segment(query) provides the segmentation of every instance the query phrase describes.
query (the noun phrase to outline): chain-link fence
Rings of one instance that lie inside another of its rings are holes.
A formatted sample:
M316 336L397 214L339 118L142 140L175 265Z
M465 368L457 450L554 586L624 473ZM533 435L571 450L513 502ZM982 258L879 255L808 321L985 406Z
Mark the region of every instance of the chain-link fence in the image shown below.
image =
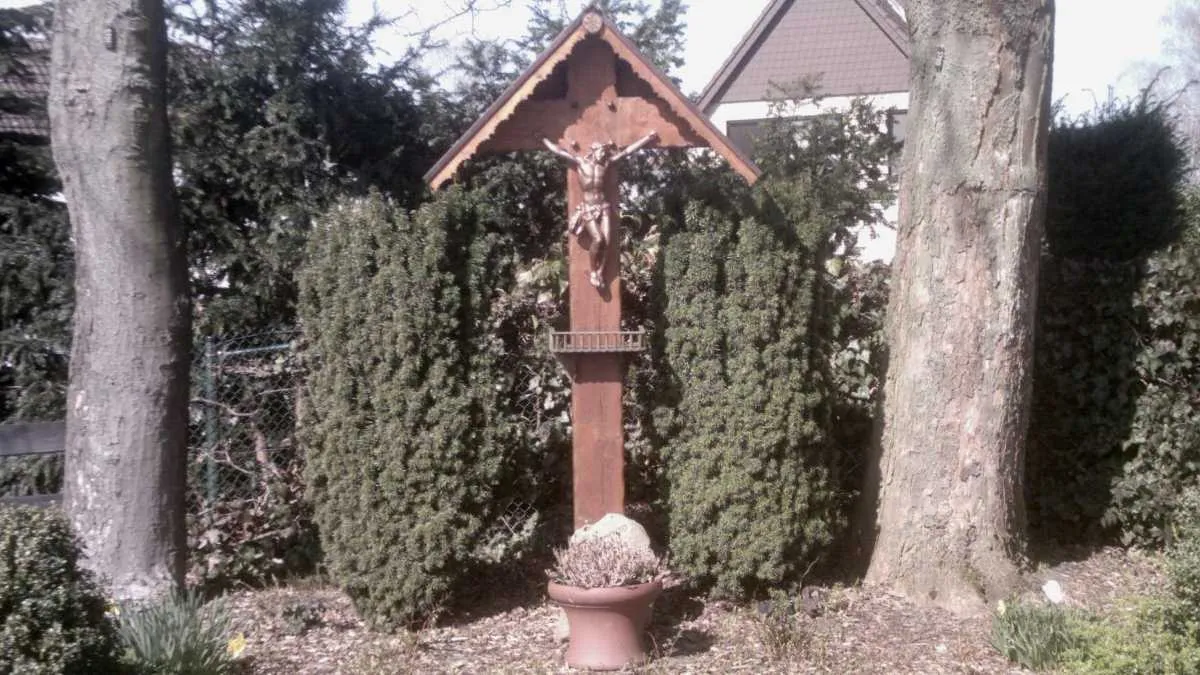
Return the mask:
M264 480L293 464L296 457L296 407L303 378L294 347L297 331L278 331L225 339L208 338L196 355L192 381L189 451L190 459L189 481L193 497L207 503L244 498L256 493Z
M248 498L261 492L262 480L290 469L297 464L295 409L303 377L294 348L297 331L276 331L227 339L207 338L196 351L192 373L189 431L189 492L194 506ZM58 495L62 486L63 464L62 454L0 455L0 498ZM62 426L61 419L46 424Z

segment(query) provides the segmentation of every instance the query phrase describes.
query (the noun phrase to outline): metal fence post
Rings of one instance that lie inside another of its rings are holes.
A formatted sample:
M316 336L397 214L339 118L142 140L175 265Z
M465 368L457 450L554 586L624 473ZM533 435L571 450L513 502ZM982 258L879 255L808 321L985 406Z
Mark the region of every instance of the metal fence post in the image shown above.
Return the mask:
M212 337L206 337L203 376L204 397L206 401L204 409L205 429L205 442L202 446L206 448L205 463L205 497L210 504L216 501L218 479L215 458L218 442L219 424L216 407L216 375L217 359L216 346Z

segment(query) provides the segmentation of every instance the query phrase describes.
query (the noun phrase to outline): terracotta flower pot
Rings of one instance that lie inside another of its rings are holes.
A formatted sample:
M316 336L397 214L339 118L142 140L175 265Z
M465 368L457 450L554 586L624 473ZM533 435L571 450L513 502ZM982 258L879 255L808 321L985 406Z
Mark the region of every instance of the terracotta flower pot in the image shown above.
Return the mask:
M646 662L647 656L642 641L642 635L650 619L653 603L662 590L661 580L628 586L586 589L550 582L548 586L549 598L565 610L569 628L569 644L566 656L567 663L570 667L593 670L617 670Z

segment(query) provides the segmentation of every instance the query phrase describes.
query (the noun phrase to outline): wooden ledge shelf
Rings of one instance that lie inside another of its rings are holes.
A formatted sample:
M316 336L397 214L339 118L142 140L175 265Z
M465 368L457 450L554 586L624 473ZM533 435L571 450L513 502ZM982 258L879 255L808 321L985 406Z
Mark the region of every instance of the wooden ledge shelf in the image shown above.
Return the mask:
M646 339L644 330L632 331L551 331L549 335L549 345L552 353L559 354L609 353L638 352L645 350Z

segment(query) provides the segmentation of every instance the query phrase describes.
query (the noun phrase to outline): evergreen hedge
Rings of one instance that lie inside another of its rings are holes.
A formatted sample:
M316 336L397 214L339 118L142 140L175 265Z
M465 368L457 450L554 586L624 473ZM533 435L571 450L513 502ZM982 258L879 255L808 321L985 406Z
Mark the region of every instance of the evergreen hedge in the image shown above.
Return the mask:
M1172 123L1170 108L1147 91L1136 100L1112 100L1074 119L1060 118L1049 136L1047 177L1049 200L1047 206L1046 240L1050 254L1061 258L1130 261L1145 256L1177 239L1180 231L1178 189L1187 171L1187 157Z
M658 405L652 427L662 458L671 561L701 585L725 596L745 596L800 582L813 563L834 548L835 538L842 534L866 453L881 341L872 338L886 295L886 275L870 275L844 264L861 225L881 223L883 208L892 200L895 176L882 170L897 146L883 131L886 114L861 98L837 113L795 120L815 101L802 83L776 106L753 153L765 176L752 190L723 166L692 164L672 205L672 227L664 228L659 292L662 309L655 313Z
M506 381L498 366L488 319L495 290L506 268L498 238L483 231L488 210L480 198L453 188L409 216L378 196L343 203L332 209L312 235L307 264L301 274L302 349L310 371L300 428L308 454L307 478L328 569L366 619L377 625L395 625L422 619L450 599L469 569L473 550L490 514L512 436L499 400Z
M1126 544L1157 545L1166 542L1180 495L1200 481L1200 194L1182 200L1186 164L1167 109L1147 95L1134 102L1108 104L1081 120L1058 125L1051 135L1047 245L1041 267L1032 412L1028 443L1027 474L1031 522L1046 537L1067 541L1118 537Z
M1200 202L1190 209L1188 236L1145 259L1119 263L1046 257L1043 262L1028 468L1034 523L1052 537L1070 540L1118 535L1124 544L1158 545L1166 542L1180 495L1200 484Z
M665 245L663 265L667 294L664 363L671 384L656 423L665 440L664 454L667 470L671 563L722 595L742 595L797 578L830 541L842 515L828 467L827 444L823 434L824 384L813 363L816 355L811 327L815 293L814 250L827 231L803 215L792 221L777 209L763 207L739 217L694 203L688 207L684 231L672 236Z

